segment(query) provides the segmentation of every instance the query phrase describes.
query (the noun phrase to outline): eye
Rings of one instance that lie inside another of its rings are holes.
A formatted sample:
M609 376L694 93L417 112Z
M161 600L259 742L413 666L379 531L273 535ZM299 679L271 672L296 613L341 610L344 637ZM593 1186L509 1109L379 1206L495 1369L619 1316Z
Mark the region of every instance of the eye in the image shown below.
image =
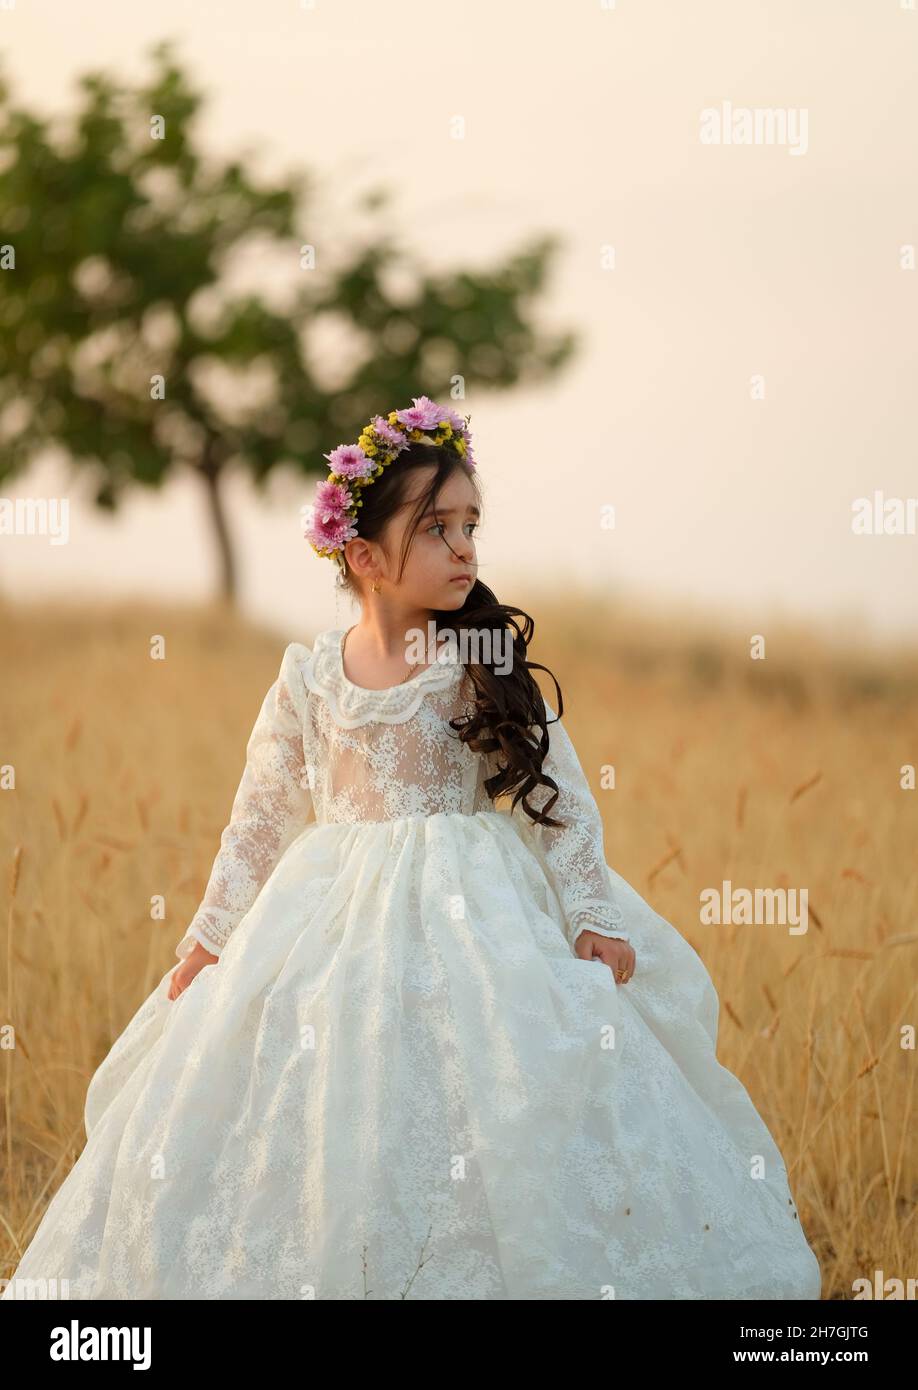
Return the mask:
M433 532L441 533L445 528L445 523L436 523L426 528L428 533ZM468 522L464 527L470 534L476 530L479 524L476 522Z

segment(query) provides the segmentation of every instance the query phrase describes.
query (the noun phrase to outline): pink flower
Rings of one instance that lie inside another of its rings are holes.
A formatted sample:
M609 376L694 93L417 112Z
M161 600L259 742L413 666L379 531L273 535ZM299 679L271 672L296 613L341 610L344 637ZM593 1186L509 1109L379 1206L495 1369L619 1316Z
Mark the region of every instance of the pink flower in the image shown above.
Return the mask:
M342 513L323 518L318 516L312 507L303 532L306 540L319 551L333 551L341 549L347 542L358 534L351 518Z
M346 486L323 480L316 485L315 499L312 505L304 508L304 537L316 548L322 550L333 550L342 547L347 541L357 535L357 531L346 509L352 505L353 498Z
M324 522L330 520L335 516L343 513L353 505L353 498L347 486L329 481L319 481L316 486L314 501L316 517Z
M413 398L413 406L396 412L397 418L410 429L419 429L425 431L436 427L442 419L447 418L443 408L425 396L418 398Z
M362 479L369 478L377 467L376 463L367 456L359 445L345 444L338 447L330 453L322 456L329 460L331 472L350 479Z
M455 431L466 437L468 433L466 421L452 409L449 407L445 406L441 408L441 418L447 419Z
M407 447L408 441L404 433L392 426L382 416L376 415L371 422L375 434L384 442L400 448Z

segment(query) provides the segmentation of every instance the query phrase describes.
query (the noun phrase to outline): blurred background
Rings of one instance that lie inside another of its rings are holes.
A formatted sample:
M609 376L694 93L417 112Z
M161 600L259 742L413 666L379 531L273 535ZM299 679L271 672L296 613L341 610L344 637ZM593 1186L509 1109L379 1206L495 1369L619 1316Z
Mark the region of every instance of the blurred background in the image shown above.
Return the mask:
M72 9L57 1L0 7L0 660L0 849L4 862L3 1020L13 1021L0 1114L0 1275L9 1272L82 1144L82 1103L90 1074L164 970L200 898L243 765L245 740L285 644L357 620L302 535L301 511L334 446L354 439L367 419L426 394L469 415L486 509L478 538L481 579L537 620L532 654L559 677L568 727L605 818L607 858L701 953L721 997L719 1058L743 1080L785 1155L800 1217L824 1268L824 1297L851 1297L854 1278L918 1273L913 1102L916 957L918 690L914 405L918 12L894 1L770 0L438 7L427 4L161 3L142 11L99 0ZM809 888L809 932L700 924L699 892L722 883ZM153 894L167 896L167 921L150 921ZM152 636L166 637L167 661L149 661Z

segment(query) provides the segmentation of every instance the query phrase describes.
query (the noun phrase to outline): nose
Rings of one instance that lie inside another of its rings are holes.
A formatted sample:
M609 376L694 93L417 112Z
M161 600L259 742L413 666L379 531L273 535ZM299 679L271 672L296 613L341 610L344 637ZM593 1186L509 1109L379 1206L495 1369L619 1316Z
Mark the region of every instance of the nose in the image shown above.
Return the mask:
M451 548L456 559L462 563L462 567L474 570L475 562L475 549L473 537L466 535L463 529L455 547Z

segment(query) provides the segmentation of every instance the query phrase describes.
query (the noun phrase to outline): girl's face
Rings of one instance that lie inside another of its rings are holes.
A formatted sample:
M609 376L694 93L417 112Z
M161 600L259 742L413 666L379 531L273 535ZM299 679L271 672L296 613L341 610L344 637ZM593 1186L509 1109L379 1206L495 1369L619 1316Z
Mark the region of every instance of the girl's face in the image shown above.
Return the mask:
M400 599L414 606L442 610L460 609L477 576L477 556L474 536L480 514L475 490L464 468L452 472L442 487L435 503L420 517L406 560L401 580L397 586ZM402 506L389 522L382 536L390 561L380 554L383 578L394 584L404 536L420 495L428 485L435 470L432 466L412 471L410 486Z

